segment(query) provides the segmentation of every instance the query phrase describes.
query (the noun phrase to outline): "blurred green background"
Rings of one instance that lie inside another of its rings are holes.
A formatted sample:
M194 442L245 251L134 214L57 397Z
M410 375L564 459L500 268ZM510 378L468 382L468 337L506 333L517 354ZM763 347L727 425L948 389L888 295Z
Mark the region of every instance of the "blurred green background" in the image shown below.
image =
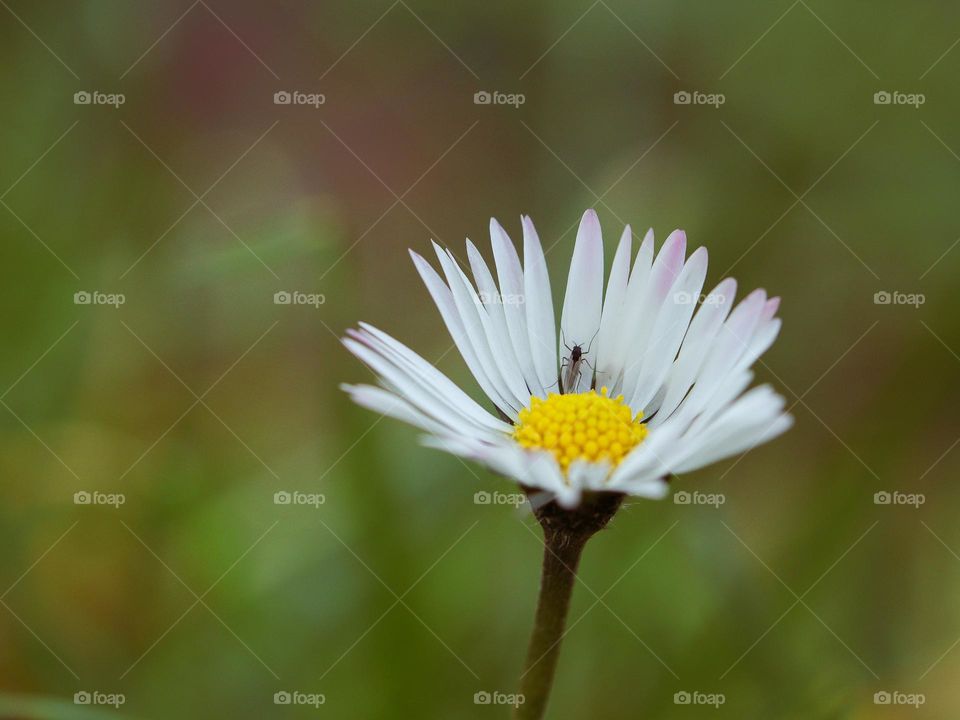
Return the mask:
M539 529L525 509L473 503L478 489L513 491L509 483L416 444L416 431L352 406L336 386L370 377L337 343L345 328L365 319L406 342L477 394L406 254L437 238L463 258L467 235L490 257L485 228L492 214L518 239L521 212L538 223L559 300L580 214L595 206L611 246L626 221L661 238L677 226L710 251L709 287L728 274L782 297L782 336L756 369L794 404L796 427L772 445L678 479L677 488L725 494L720 508L635 501L586 550L550 714L551 718L956 718L960 713L960 544L957 434L960 334L956 297L958 249L960 6L945 2L626 3L616 0L509 3L244 1L39 3L3 0L0 15L2 306L0 364L0 713L3 717L92 718L113 708L74 705L74 693L123 694L122 716L141 717L506 718L509 708L474 704L474 693L514 691L535 603L541 549ZM120 507L74 504L76 492L123 493ZM721 708L676 704L677 692L724 694ZM522 106L474 104L478 91L524 94ZM875 492L923 493L922 506L875 504ZM323 694L323 706L276 705L277 692ZM123 105L74 104L76 92L123 93ZM274 504L282 492L323 493L319 507ZM282 291L323 294L318 306L274 304ZM120 306L74 303L76 292L123 294ZM273 103L282 91L324 94L317 106ZM674 103L682 91L724 95L722 106ZM881 292L921 293L924 304L876 304ZM924 94L914 105L874 103L876 92ZM924 695L920 709L902 706L895 693Z

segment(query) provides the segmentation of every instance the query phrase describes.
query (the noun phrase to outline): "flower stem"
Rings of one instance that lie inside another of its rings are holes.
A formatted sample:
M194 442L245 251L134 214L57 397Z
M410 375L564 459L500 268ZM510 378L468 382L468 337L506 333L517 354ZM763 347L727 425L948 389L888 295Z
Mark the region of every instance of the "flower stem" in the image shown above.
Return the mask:
M535 618L519 690L524 699L516 708L514 716L517 720L539 720L544 717L557 666L578 566L586 542L612 518L622 501L622 495L606 493L587 499L575 510L564 510L553 502L535 511L538 519L544 530L544 552L539 596Z
M531 635L524 672L520 681L520 692L525 698L523 704L518 705L515 714L516 720L538 720L544 716L556 669L578 565L587 537L575 538L563 545L556 537L545 542L540 591L533 630Z

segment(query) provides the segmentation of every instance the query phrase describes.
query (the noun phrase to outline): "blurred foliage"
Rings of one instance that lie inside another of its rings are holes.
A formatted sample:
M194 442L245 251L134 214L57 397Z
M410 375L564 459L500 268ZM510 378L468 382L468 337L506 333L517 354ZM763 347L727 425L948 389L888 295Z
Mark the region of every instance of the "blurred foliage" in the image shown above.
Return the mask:
M369 376L337 343L345 328L366 319L403 340L476 392L406 254L436 238L464 257L462 237L483 243L490 214L519 236L519 214L532 214L546 246L559 299L579 214L594 205L611 239L627 221L662 238L677 225L712 254L708 284L735 274L743 294L758 285L783 298L784 331L756 372L795 404L796 428L745 457L678 478L678 485L727 496L720 509L636 501L587 549L550 717L900 718L905 708L873 704L875 691L923 693L927 702L910 717L954 719L960 710L957 592L960 585L956 432L960 322L956 309L960 100L957 96L959 6L943 2L626 3L621 1L454 4L423 0L396 3L223 2L133 4L110 0L65 4L9 0L0 9L2 199L0 501L0 717L97 718L70 701L78 690L124 693L129 717L309 717L315 708L273 705L278 690L325 694L320 712L336 717L503 717L508 709L473 705L474 692L514 689L532 617L540 555L539 530L523 511L473 504L474 491L508 484L416 443L416 432L351 406L336 386ZM324 92L321 108L273 105L275 91ZM521 108L473 105L478 89L525 94ZM719 710L674 705L674 692L724 693ZM125 494L120 508L74 505L73 494L81 490ZM74 92L97 90L126 96L120 107L73 104ZM281 490L325 494L320 508L274 505ZM924 493L923 507L874 505L874 492ZM680 90L725 94L720 108L673 104ZM922 107L874 105L881 90L925 94ZM75 305L77 291L124 293L121 307ZM322 293L319 307L274 305L274 292ZM924 294L922 307L874 304L880 291Z

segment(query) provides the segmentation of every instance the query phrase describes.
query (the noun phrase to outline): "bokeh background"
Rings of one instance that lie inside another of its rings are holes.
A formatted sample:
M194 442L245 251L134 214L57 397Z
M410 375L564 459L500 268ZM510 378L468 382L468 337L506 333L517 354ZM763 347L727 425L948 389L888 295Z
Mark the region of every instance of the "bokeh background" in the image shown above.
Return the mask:
M539 530L524 508L474 504L477 490L513 491L505 480L418 445L415 431L349 405L337 384L370 379L337 341L346 328L364 319L388 330L476 392L407 256L407 247L427 254L433 237L461 256L466 235L488 252L487 223L493 214L518 238L521 212L539 224L559 299L579 215L594 206L610 239L629 221L637 233L685 228L692 244L710 247L709 286L728 274L782 297L783 333L756 371L785 394L798 421L790 433L752 453L676 479L677 488L724 494L721 507L634 502L587 548L551 707L551 718L956 718L960 712L960 544L957 434L960 337L956 292L958 267L960 6L945 2L630 3L614 0L513 3L238 1L38 3L2 0L0 10L0 202L0 379L0 716L12 718L507 717L510 708L474 704L475 692L514 691L533 614L541 550ZM77 692L124 695L121 709L74 704ZM74 504L76 492L123 493L120 507ZM724 694L720 708L676 704L677 692ZM274 704L277 691L324 695L321 707ZM524 94L521 106L474 104L479 91ZM922 493L923 505L877 505L875 492ZM323 494L319 507L274 504L282 491ZM75 92L122 93L123 105L74 104ZM274 104L282 91L324 94L319 106ZM876 104L875 92L923 94L923 105ZM76 292L123 294L123 305L76 304ZM317 306L274 304L282 291L323 295ZM674 102L682 91L724 95L722 106ZM875 702L877 692L923 696L920 708ZM875 302L882 292L923 295L911 304Z

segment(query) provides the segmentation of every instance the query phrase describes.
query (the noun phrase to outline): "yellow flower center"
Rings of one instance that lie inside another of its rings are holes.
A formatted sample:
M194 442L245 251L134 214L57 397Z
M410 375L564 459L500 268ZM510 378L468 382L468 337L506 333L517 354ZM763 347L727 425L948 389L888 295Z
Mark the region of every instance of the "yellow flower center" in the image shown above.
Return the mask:
M599 393L592 391L575 394L549 394L546 400L536 397L531 398L530 406L520 411L519 420L512 435L523 448L546 450L553 454L564 471L577 459L595 462L607 462L612 466L619 464L627 454L645 438L648 432L646 425L640 422L642 413L634 417L630 408L623 401L623 395L609 398L607 388L603 387Z

